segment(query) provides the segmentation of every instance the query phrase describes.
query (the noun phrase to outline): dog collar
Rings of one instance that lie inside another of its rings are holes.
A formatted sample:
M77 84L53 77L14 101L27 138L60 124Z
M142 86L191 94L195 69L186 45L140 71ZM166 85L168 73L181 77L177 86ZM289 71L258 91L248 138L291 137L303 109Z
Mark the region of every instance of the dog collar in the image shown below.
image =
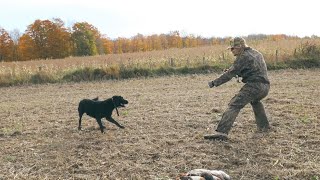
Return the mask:
M112 101L115 109L116 109L117 114L119 117L119 113L117 108L114 102L113 98L112 96Z

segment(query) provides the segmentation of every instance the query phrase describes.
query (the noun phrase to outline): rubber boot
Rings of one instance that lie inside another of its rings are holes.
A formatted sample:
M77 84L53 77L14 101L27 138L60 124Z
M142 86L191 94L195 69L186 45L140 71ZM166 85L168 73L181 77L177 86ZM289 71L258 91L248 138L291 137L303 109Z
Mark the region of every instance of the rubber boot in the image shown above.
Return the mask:
M259 131L264 131L269 129L270 128L268 119L267 118L263 104L259 101L251 103L254 113L257 126Z

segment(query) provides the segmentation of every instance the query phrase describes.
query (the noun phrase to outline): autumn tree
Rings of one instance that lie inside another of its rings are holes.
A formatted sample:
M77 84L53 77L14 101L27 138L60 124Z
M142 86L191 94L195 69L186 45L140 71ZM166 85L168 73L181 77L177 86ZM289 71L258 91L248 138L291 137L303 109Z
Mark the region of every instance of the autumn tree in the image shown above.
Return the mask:
M101 39L103 46L103 54L112 54L114 50L114 43L110 38L106 37L102 37Z
M39 58L38 51L36 51L35 46L36 46L35 42L29 35L25 34L23 34L19 39L18 48L19 60L25 61L28 60L35 59Z
M144 41L145 37L141 34L137 34L136 36L132 37L132 46L133 52L139 52L144 51L142 52L146 51L147 46Z
M223 43L224 42L222 38L211 38L211 45L218 45Z
M13 55L12 60L15 61L19 61L20 59L20 55L18 51L19 40L21 36L21 34L19 30L17 29L15 29L9 33L11 38L12 38L13 42Z
M180 36L180 35L179 31L173 31L171 32L170 32L168 36L168 40L169 48L182 48L183 44L182 39Z
M159 36L160 35L153 35L149 36L149 37L152 43L152 49L155 50L160 50L164 48L161 46L161 40Z
M133 52L132 47L132 40L130 39L124 38L123 41L122 47L123 53L128 53Z
M114 43L114 53L117 54L122 54L123 52L123 45L125 42L125 38L120 38L120 37L116 39Z
M27 49L34 53L35 53L32 58L43 59L50 59L63 58L69 56L70 52L70 37L69 33L65 27L64 29L64 24L62 20L58 19L53 19L53 22L49 20L36 20L33 24L29 25L23 37L24 42L20 45L25 45L29 48L22 47L18 49L22 50ZM33 47L23 44L31 39ZM24 54L28 54L28 52L21 52Z
M49 46L51 49L49 52L49 57L54 58L52 59L63 58L70 56L71 52L71 37L70 33L66 27L65 29L65 25L64 23L61 19L57 18L55 19L53 19L52 27L50 29L48 35Z
M183 39L183 47L189 48L192 47L196 47L197 45L197 40L195 36L191 34L192 35L189 35L184 38Z
M168 49L169 47L168 38L167 40L167 35L165 34L160 34L159 38L160 40L162 49Z
M146 47L146 51L150 51L154 50L153 46L153 42L151 38L151 36L147 36L146 38L145 36L144 43Z
M286 39L286 35L282 34L276 34L274 35L270 35L270 39L273 41L279 41L285 39Z
M14 45L13 41L10 36L8 32L4 29L0 27L0 61L12 61L13 55Z

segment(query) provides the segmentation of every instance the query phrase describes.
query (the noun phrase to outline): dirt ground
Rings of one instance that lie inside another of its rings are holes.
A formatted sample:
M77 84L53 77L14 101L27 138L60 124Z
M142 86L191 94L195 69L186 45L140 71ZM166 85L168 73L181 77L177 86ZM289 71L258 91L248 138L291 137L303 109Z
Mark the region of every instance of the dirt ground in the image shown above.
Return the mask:
M203 135L213 131L229 101L242 85L233 80L219 87L211 89L207 87L207 82L216 78L219 74L176 76L115 81L38 85L0 88L0 179L159 179L174 179L181 173L198 168L223 170L236 180L297 179L308 179L316 180L320 178L320 109L320 69L316 70L285 70L268 72L272 83L270 94L263 101L273 129L267 133L257 133L251 106L246 106L240 113L229 136L230 140L226 142L204 140ZM119 109L120 117L113 113L113 117L126 128L120 129L106 121L107 130L105 134L101 133L95 120L85 115L83 119L82 131L77 130L78 122L77 105L82 98L109 98L114 95L121 95L130 102L127 107Z

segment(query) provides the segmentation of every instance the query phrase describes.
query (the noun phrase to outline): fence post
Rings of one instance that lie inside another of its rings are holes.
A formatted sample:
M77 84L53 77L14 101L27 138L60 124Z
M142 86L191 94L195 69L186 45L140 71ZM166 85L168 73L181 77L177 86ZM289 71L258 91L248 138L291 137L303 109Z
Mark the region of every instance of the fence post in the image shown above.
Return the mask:
M277 64L278 60L278 49L276 49L276 55L275 53L276 59L275 60L275 64Z
M187 67L189 67L190 66L189 57L188 55L187 60Z
M172 58L170 58L169 61L170 66L173 67L175 66L174 61L174 59Z
M203 65L206 65L206 60L204 56L203 57Z

